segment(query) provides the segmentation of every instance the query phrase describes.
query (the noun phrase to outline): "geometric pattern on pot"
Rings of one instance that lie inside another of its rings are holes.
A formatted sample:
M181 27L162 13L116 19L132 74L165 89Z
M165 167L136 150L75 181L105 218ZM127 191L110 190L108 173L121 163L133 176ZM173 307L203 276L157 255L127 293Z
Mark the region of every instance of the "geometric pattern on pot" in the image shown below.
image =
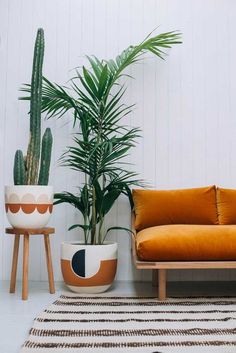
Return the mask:
M100 261L100 265L97 273L90 277L81 276L74 272L73 265L71 261L61 259L61 267L64 280L67 285L76 286L99 286L108 285L112 283L115 277L117 265L117 259L103 260ZM79 273L83 272L83 269L79 269Z
M86 245L78 244L70 245L66 243L62 243L62 252L61 267L64 280L67 285L82 287L99 286L110 285L113 281L116 275L117 261L117 244L91 245Z
M20 198L16 193L12 193L7 198L7 195L5 195L5 206L6 212L11 211L11 213L17 213L21 210L26 214L31 214L36 210L41 214L45 214L48 210L50 214L51 213L53 208L52 200L49 199L48 195L44 194L39 195L36 199L33 194L29 193L28 193L24 195Z

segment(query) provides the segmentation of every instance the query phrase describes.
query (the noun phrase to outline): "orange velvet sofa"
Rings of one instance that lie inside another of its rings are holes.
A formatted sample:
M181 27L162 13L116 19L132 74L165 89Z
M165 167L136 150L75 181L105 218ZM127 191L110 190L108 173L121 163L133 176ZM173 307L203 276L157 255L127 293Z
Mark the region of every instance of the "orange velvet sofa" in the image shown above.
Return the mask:
M133 231L132 246L133 257L136 268L141 269L147 269L158 270L158 298L163 301L166 297L166 271L172 269L179 269L210 268L214 269L227 268L236 268L236 190L216 187L214 185L208 187L187 189L171 190L151 190L137 189L133 190L134 211L132 217L132 227Z

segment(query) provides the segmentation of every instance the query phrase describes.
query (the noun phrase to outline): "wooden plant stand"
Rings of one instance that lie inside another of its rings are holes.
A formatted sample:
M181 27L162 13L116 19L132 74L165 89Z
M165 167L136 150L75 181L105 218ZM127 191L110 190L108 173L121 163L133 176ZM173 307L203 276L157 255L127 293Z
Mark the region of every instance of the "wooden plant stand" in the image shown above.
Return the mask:
M23 267L22 290L22 300L28 300L28 275L29 253L29 240L30 236L34 235L38 235L40 234L44 236L45 251L47 266L49 286L49 291L51 294L55 293L54 279L53 272L49 235L55 233L55 228L46 227L46 228L31 229L25 228L6 228L5 233L15 235L13 252L12 263L11 277L10 284L10 293L15 293L16 280L17 268L19 247L20 235L23 235L24 239L23 252Z

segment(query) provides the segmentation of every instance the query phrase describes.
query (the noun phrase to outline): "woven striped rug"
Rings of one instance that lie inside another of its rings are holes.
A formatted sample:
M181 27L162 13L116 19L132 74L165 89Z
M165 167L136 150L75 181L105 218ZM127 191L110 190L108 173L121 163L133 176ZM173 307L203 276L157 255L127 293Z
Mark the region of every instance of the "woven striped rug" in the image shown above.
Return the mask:
M28 339L24 344L21 353L52 353L66 352L99 353L121 353L125 352L160 353L231 353L236 352L236 298L172 298L160 303L155 297L112 297L100 295L88 296L81 296L65 293L39 316L35 320Z

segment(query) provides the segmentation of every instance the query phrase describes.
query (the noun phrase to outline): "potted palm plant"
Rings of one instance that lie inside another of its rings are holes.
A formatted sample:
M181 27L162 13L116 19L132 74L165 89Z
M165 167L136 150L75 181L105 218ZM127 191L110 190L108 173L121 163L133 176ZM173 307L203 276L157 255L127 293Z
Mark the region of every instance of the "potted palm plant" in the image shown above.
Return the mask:
M76 130L73 143L62 156L62 164L82 174L83 180L76 194L66 191L55 194L55 204L68 203L77 209L82 216L82 221L72 225L70 229L80 228L84 236L82 241L62 243L61 256L61 266L64 279L69 288L77 292L98 293L106 290L111 284L115 276L117 263L117 244L105 241L107 234L114 229L128 229L121 227L112 227L106 230L105 219L118 197L122 194L126 195L131 200L130 186L139 184L136 173L130 171L125 163L125 158L134 145L139 134L139 129L130 127L124 124L124 119L131 112L133 105L125 106L122 102L122 98L125 92L125 87L122 80L126 68L142 59L145 53L150 52L163 60L164 56L163 49L169 48L174 44L180 43L180 34L175 32L170 32L153 36L149 36L138 45L130 46L113 60L100 60L93 56L88 56L89 68L76 69L74 77L70 81L70 87L61 86L52 83L45 78L43 89L43 110L47 112L48 117L62 117L66 112L71 111L73 115Z
M30 87L30 135L27 153L25 158L21 150L17 150L15 154L13 173L15 186L5 186L5 205L7 217L10 224L16 228L30 228L34 229L46 226L52 212L53 200L53 188L48 185L52 143L52 136L50 128L46 128L41 142L41 114L42 92L42 71L44 51L44 31L40 28L37 33L35 44L31 84Z

